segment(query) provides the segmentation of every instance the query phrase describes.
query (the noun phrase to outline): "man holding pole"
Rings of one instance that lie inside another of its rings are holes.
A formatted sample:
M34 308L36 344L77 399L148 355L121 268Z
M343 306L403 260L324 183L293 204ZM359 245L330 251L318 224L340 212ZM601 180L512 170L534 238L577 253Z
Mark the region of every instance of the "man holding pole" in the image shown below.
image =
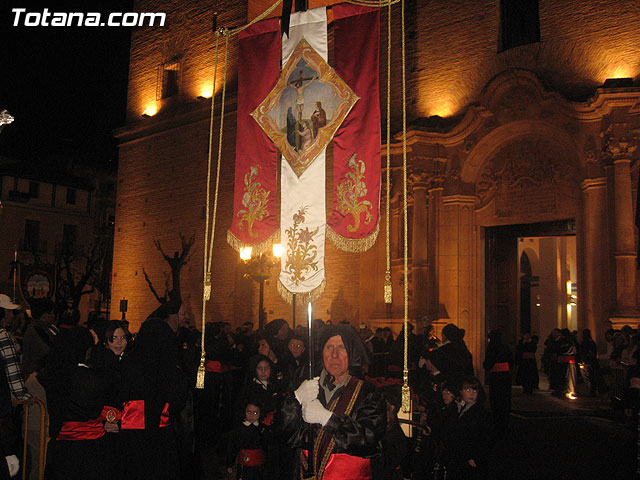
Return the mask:
M285 401L276 421L279 432L291 448L301 448L300 462L301 476L305 479L325 480L344 479L365 480L371 478L370 458L377 453L378 445L386 430L386 406L382 397L372 385L351 374L361 368L368 358L366 349L357 333L349 324L323 327L317 336L319 351L322 356L322 369L319 376L305 381Z

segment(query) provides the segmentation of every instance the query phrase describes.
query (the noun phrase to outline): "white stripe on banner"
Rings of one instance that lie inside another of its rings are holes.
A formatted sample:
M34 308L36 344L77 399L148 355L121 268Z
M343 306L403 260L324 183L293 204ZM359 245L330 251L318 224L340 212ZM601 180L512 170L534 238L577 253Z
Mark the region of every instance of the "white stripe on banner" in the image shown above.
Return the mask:
M326 229L325 188L326 165L325 150L323 150L299 178L284 158L281 162L281 241L283 246L279 290L284 299L291 302L291 294L304 294L311 293L313 300L322 293L325 278L324 257ZM302 12L291 14L289 37L283 36L282 45L282 65L284 66L294 51L299 41L303 38L311 45L324 60L328 61L326 8L322 7Z

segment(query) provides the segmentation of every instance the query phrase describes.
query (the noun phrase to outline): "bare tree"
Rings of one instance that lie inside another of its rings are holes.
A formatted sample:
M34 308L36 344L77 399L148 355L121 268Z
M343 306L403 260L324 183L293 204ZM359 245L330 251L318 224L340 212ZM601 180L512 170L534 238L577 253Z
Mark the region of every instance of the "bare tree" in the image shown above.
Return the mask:
M189 254L195 241L195 234L188 238L180 233L181 247L181 252L175 251L172 257L165 253L159 240L154 240L156 247L168 264L171 270L170 276L171 280L171 288L169 285L169 274L165 278L165 290L162 297L158 292L148 274L143 267L143 273L146 281L153 295L161 305L168 304L178 304L182 301L180 276L182 268L187 264L190 258Z
M83 296L93 293L97 290L104 292L108 289L108 279L104 278L110 259L108 254L112 239L108 232L97 230L86 249L73 244L65 244L56 249L55 256L55 261L58 289L56 296L58 302L64 302L71 310L77 310Z

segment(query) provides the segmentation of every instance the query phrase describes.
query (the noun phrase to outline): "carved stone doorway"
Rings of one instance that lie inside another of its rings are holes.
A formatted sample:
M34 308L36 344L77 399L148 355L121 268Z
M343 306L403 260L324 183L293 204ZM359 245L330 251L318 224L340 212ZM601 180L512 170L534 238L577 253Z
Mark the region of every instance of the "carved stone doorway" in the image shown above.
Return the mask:
M485 321L486 333L494 329L500 329L505 343L514 348L521 334L527 332L540 336L542 341L554 327L577 329L577 270L575 222L571 220L489 227L485 228Z

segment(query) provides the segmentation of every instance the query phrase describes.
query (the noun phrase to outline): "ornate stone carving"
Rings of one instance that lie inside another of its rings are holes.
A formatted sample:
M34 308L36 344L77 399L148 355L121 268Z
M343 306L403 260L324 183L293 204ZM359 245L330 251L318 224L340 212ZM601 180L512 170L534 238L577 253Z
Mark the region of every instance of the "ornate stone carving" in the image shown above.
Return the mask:
M576 170L565 160L567 155L542 140L533 138L518 141L508 145L499 152L484 168L476 184L476 193L480 200L480 206L486 205L493 197L496 191L530 190L542 186L577 184Z
M597 164L598 160L596 154L593 150L589 150L584 153L584 155L585 161L589 164Z
M630 125L626 123L611 124L608 129L601 133L602 141L603 154L605 158L612 162L621 159L630 159L633 153L637 150L638 139L631 131Z

